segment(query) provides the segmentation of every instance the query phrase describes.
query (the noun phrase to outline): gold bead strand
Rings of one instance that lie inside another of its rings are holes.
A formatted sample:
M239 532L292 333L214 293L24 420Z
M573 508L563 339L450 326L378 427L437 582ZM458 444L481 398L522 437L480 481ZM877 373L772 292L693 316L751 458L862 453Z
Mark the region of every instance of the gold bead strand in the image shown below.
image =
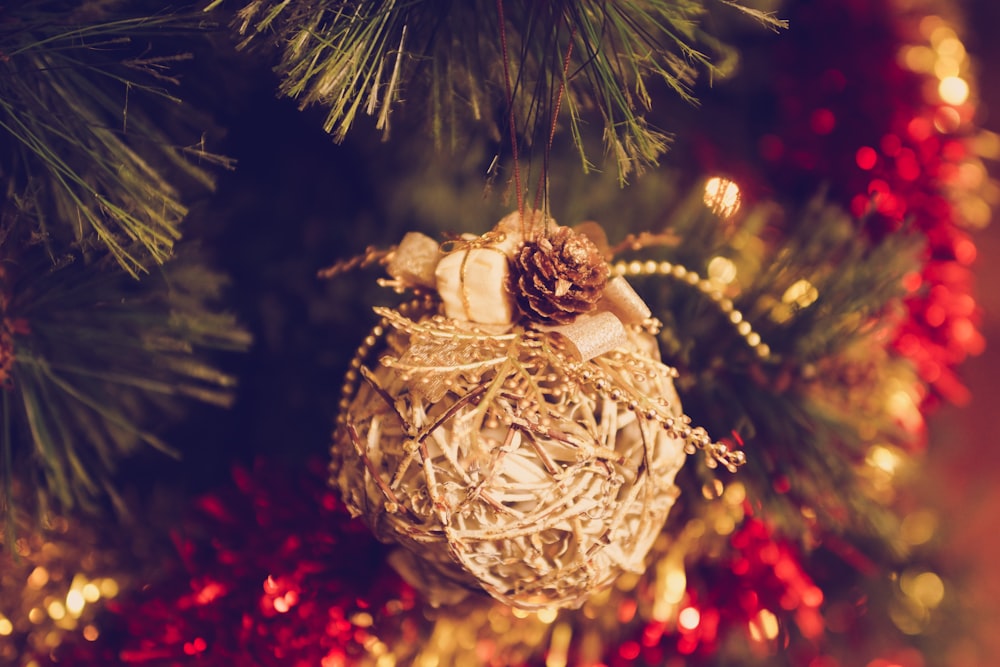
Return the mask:
M389 320L383 317L376 324L358 347L349 363L349 367L344 376L336 421L338 428L344 427L346 421L346 415L357 389L357 383L362 365L374 346L384 334Z
M761 360L770 359L770 348L744 317L741 311L737 310L732 301L720 294L711 281L702 278L696 273L679 264L663 261L658 262L650 260L644 262L634 261L620 261L611 265L611 274L619 276L645 276L658 275L673 278L694 287L716 304L746 343Z
M335 424L339 427L344 427L347 411L356 391L361 367L375 346L385 333L389 323L388 318L382 317L363 340L356 350L345 373L341 391L341 397L338 404L338 412ZM426 312L433 307L432 299L426 296L399 305L396 311L405 316L412 312Z
M633 394L618 383L609 371L591 362L568 368L570 377L584 384L589 384L607 399L624 404L629 411L635 412L649 420L658 422L670 437L678 438L684 441L684 450L689 456L700 450L704 453L708 467L715 468L720 464L730 472L735 473L738 467L746 463L746 454L740 450L730 450L726 444L712 441L705 428L699 426L691 427L691 417L685 414L675 416L663 413L661 409L669 408L669 404L664 402L659 407L647 396ZM663 369L667 376L672 378L677 376L677 370L664 364Z

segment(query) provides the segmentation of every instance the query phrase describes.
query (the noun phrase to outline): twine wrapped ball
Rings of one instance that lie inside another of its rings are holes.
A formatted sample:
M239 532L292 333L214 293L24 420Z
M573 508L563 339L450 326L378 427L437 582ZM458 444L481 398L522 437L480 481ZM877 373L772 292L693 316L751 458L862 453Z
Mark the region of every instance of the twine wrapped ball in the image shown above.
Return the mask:
M333 445L333 479L351 511L364 517L378 538L402 547L393 564L434 604L451 604L472 590L481 590L509 605L525 609L576 607L623 572L643 572L645 556L658 536L678 493L673 479L685 460L685 438L692 438L672 384L672 370L660 363L655 338L630 325L626 344L586 362L574 357L561 336L518 326L503 334L487 334L470 324L434 314L410 319L391 309L378 309L386 324L378 330L382 359L360 365L361 380L340 422Z

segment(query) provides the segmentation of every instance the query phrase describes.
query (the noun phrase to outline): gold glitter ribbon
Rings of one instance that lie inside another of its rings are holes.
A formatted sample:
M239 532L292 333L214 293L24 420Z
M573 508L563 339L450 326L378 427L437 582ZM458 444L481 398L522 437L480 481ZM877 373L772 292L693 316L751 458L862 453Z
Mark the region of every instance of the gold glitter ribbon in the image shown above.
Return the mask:
M625 345L628 340L623 323L616 315L609 311L599 311L592 314L581 315L571 323L547 329L564 337L569 344L570 350L578 361L587 361Z
M545 329L564 336L570 344L570 350L578 361L587 361L624 345L628 341L624 325L639 325L651 317L651 311L642 299L634 290L625 278L617 276L609 281L595 313L582 315L571 323Z
M619 317L625 324L639 324L651 317L652 313L649 308L624 277L616 276L607 282L602 299L598 304L598 308L607 309Z
M426 287L434 287L436 283L435 269L440 258L440 245L432 238L419 232L408 232L398 245L386 268L389 275L403 283Z

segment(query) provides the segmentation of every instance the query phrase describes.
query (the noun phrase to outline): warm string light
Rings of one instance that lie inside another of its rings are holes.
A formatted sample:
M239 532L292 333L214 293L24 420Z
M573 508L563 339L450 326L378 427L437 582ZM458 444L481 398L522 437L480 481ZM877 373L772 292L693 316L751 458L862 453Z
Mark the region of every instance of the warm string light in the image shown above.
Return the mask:
M5 590L15 593L12 599L0 599L0 662L23 667L42 664L37 661L52 652L69 638L81 637L85 642L96 642L103 630L97 623L98 613L107 601L119 596L120 584L116 578L93 573L110 570L113 550L101 551L94 547L95 536L87 528L59 515L50 520L50 530L21 536L12 548L16 553L6 552L0 556L0 568Z
M897 594L890 607L889 614L892 621L900 631L908 635L918 635L923 633L931 623L935 612L945 599L947 591L944 582L938 574L932 571L920 568L912 568L904 571L897 578Z
M706 181L703 200L706 206L714 213L723 218L730 218L740 209L742 196L739 186L734 181L718 176L713 176Z

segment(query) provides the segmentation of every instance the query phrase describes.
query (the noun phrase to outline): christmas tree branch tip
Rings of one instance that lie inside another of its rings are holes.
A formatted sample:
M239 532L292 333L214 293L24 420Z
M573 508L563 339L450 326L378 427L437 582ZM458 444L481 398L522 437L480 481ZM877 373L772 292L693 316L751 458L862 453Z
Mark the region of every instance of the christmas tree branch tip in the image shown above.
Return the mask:
M0 23L0 70L0 139L0 169L6 174L9 190L18 193L17 210L53 248L53 256L61 255L61 246L95 241L109 250L122 269L136 278L168 259L181 235L180 226L188 211L184 199L191 186L212 188L213 176L202 165L229 167L232 162L203 150L205 146L175 136L197 137L203 131L187 124L175 132L161 126L156 105L181 102L167 87L179 83L171 67L191 57L188 53L151 53L161 44L203 33L207 27L202 17L171 13L105 18L100 10L66 12L59 3L29 3L8 12L10 19Z
M427 99L424 114L439 141L447 124L484 125L494 136L511 136L516 144L547 146L564 115L585 169L589 169L585 113L599 117L606 151L616 165L621 183L631 174L655 163L667 148L669 135L646 120L655 96L651 86L655 80L686 101L693 102L692 85L700 71L712 78L728 75L736 54L706 28L706 17L714 11L738 11L775 30L787 24L770 14L729 0L642 1L565 0L547 3L496 1L445 3L432 1L375 3L323 0L319 2L255 0L236 11L232 24L240 37L239 48L263 44L278 52L279 92L297 100L302 107L317 105L328 109L323 128L341 142L362 112L375 118L375 127L388 136L392 109ZM217 9L224 3L218 0L207 5L206 11Z

